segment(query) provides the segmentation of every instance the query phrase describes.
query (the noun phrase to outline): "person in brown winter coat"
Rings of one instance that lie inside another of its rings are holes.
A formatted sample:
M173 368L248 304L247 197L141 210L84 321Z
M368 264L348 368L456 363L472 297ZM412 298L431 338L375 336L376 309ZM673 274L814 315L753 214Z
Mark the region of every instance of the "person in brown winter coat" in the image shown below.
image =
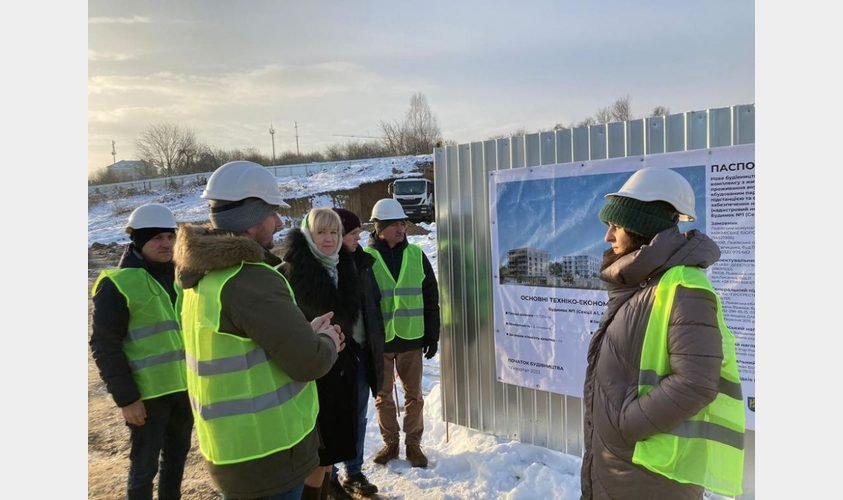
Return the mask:
M647 168L637 171L618 192L609 194L598 216L609 227L604 240L612 246L605 253L600 278L608 284L609 304L590 343L584 389L584 452L581 474L582 499L702 499L705 489L740 492L743 463L744 412L734 350L734 337L721 321L720 301L702 270L716 263L720 256L718 244L696 229L681 234L676 222L695 220L695 196L689 183L680 174L668 169ZM717 413L716 421L707 417Z

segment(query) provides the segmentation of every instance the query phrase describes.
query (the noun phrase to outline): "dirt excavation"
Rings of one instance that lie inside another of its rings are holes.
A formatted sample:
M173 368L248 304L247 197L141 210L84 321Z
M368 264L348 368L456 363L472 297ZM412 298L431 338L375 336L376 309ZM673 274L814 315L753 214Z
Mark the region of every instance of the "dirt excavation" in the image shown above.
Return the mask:
M128 468L129 440L129 431L125 424L121 413L106 390L88 348L88 499L124 499ZM222 498L213 487L198 448L195 428L192 437L192 447L188 455L182 487L182 498L186 500L204 500ZM90 289L102 269L116 266L126 246L117 243L105 244L95 243L88 248L88 280L86 292L88 296L88 339L91 334L91 310ZM427 230L413 224L408 224L408 234L426 234ZM363 230L370 231L372 225L364 224Z

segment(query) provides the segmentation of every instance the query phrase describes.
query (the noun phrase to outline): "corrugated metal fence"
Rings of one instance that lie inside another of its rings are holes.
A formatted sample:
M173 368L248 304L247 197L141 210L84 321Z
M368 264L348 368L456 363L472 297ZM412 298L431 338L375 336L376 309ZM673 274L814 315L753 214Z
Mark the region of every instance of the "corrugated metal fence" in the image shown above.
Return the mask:
M496 376L491 276L491 249L488 182L489 172L495 170L729 146L755 142L755 105L749 104L568 129L564 129L438 148L434 152L438 253L437 257L443 323L440 354L443 418L447 422L580 456L583 452L582 399L497 382ZM744 499L754 498L754 469L755 433L748 430L746 438L746 457Z

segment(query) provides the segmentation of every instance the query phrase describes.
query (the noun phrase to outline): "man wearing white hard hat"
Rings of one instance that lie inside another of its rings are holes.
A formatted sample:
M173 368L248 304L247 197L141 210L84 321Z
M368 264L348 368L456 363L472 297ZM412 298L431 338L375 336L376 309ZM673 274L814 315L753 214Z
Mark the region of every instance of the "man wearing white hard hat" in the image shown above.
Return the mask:
M437 353L440 329L438 284L432 266L421 248L408 242L406 236L406 215L398 201L391 198L380 199L374 206L371 216L375 229L364 250L375 258L373 269L381 294L381 308L384 318L385 335L383 384L376 397L376 405L379 427L385 446L374 455L373 462L383 465L399 457L399 435L402 428L405 436L405 456L413 467L427 467L429 461L420 447L424 428L422 382L423 358L430 359ZM398 426L396 403L392 395L396 370L403 385L405 398L403 426Z
M193 419L187 394L184 347L178 321L179 287L174 282L173 250L178 226L169 208L159 204L146 204L135 209L130 215L126 229L131 239L116 269L103 270L93 287L93 313L90 345L93 357L108 391L119 408L130 432L131 450L126 494L129 499L151 500L153 496L153 479L159 474L158 497L162 499L179 499L186 457L190 447Z
M280 195L275 177L263 166L245 160L223 164L211 176L201 197L209 202L210 226L185 225L180 231L175 248L177 281L184 289L182 320L187 361L187 386L193 408L200 448L211 477L225 499L262 498L299 500L302 496L305 478L318 464L318 436L315 429L318 406L315 379L326 374L345 345L343 332L331 324L332 311L309 322L296 304L291 288L284 277L274 268L282 261L268 250L274 246L274 235L282 226L277 210L287 206Z
M585 452L582 463L581 483L583 499L628 498L702 499L706 489L726 496L741 495L745 418L733 336L723 320L722 304L704 271L720 259L719 245L697 229L680 233L678 223L696 220L694 190L682 175L668 168L645 168L634 173L617 192L609 193L598 217L609 227L604 239L611 247L605 251L601 279L606 282L609 296L608 306L590 343L584 390L584 432Z

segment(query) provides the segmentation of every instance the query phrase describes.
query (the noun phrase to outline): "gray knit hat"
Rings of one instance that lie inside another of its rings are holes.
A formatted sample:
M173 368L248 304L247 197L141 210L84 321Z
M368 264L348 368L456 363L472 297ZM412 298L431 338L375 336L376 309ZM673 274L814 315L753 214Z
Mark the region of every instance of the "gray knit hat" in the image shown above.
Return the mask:
M268 215L278 210L279 206L266 203L261 198L251 197L239 201L209 200L210 212L210 222L214 228L239 233L245 232L249 228L258 224Z
M606 204L602 207L598 215L601 221L606 224L613 224L631 232L650 239L660 232L678 223L678 212L671 204L661 201L646 202L631 198L619 196L608 196Z

